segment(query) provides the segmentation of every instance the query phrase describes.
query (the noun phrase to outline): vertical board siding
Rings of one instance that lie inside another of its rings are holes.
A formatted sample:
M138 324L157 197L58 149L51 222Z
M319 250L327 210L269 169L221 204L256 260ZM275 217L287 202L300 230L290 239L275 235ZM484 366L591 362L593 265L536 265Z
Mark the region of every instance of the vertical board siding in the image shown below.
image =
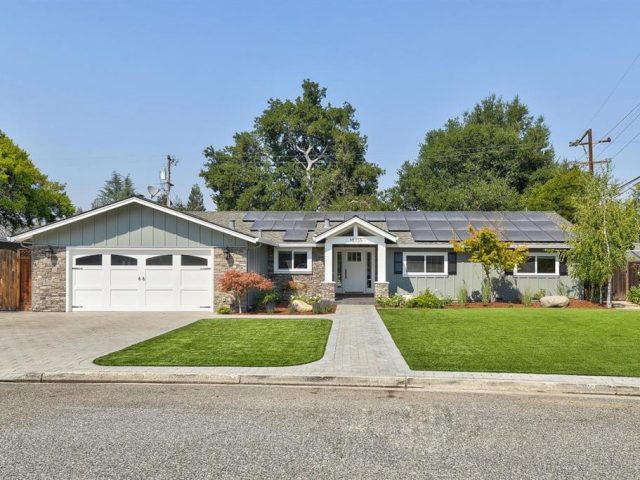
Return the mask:
M15 250L0 250L0 310L17 310L20 302L20 269L19 252Z
M102 247L123 247L160 248L183 247L240 246L247 246L245 241L174 216L143 206L134 205L119 208L39 235L34 235L33 244L41 246L46 245L62 247L69 246Z
M417 294L427 289L444 297L449 297L455 299L460 288L465 284L472 298L479 298L483 275L481 265L470 262L468 255L458 254L457 259L457 274L438 277L405 277L401 274L393 274L393 253L397 251L410 251L398 249L388 249L387 256L387 274L390 282L389 289L390 294L398 293L403 294ZM529 277L507 276L497 289L497 293L500 298L509 301L519 300L523 291L527 290L536 293L542 290L548 295L558 294L563 285L575 295L579 294L578 284L569 276L533 276ZM420 251L429 251L428 246Z

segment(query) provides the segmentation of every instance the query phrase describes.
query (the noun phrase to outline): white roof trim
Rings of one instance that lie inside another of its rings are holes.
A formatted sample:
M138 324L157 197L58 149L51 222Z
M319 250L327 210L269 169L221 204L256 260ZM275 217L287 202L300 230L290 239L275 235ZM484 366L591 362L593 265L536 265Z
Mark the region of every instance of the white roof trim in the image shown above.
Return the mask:
M366 229L393 242L397 242L398 237L366 221L356 216L355 216L350 219L339 224L319 234L314 235L313 237L316 242L323 240L334 235L344 229L356 224L362 226Z
M553 243L514 243L510 244L510 248L514 248L518 246L524 246L530 249L566 249L570 248L568 244L564 243ZM451 243L440 243L420 242L422 243L404 244L398 244L397 248L410 249L417 248L415 249L424 248L443 248L448 249L452 248Z
M253 243L257 243L261 240L255 237L212 223L191 215L183 213L165 206L160 205L154 202L136 197L130 197L130 198L84 212L65 219L59 220L44 226L35 228L21 234L10 237L10 241L20 242L31 238L36 235L79 221L131 204L136 204L145 206L174 216L185 220L241 239Z

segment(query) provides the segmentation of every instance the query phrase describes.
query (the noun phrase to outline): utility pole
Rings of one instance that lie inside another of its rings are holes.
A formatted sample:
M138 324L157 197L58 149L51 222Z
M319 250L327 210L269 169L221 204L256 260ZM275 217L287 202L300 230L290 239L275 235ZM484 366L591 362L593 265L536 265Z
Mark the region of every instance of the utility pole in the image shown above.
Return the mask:
M588 159L587 163L590 174L593 175L594 173L594 164L608 163L610 161L608 159L597 161L594 160L593 151L593 146L598 144L611 142L611 138L609 137L600 140L596 142L593 142L593 135L592 130L590 127L579 139L569 143L569 146L573 147L580 146L588 146ZM585 164L585 162L575 162L581 164ZM585 137L588 138L586 142L584 141Z
M171 208L171 197L170 199L171 188L173 185L171 182L171 169L172 165L177 165L177 160L171 155L167 155L167 163L166 174L167 176L165 186L166 184L166 206Z

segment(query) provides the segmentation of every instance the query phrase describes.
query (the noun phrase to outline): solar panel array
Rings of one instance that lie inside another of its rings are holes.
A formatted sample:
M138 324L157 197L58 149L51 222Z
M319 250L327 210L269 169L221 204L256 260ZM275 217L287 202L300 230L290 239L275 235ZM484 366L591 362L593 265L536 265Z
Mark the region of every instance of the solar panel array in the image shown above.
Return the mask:
M559 224L555 222L544 212L440 212L420 211L400 212L248 212L244 217L244 221L252 222L251 231L284 231L284 241L305 241L309 232L316 229L317 223L328 219L334 225L356 216L368 222L385 222L387 231L393 232L410 232L415 242L449 242L452 238L463 239L469 236L467 229L468 225L478 228L487 226L499 231L504 240L518 242L565 242L565 233Z

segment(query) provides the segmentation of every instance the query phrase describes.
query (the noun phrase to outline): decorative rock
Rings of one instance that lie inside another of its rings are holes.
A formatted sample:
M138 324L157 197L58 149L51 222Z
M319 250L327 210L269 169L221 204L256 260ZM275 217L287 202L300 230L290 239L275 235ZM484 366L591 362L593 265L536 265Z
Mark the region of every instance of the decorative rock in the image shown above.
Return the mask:
M558 296L545 296L540 298L540 303L542 307L567 307L569 304L569 298L565 296L561 296L557 295Z
M296 299L291 302L292 309L297 312L311 312L313 311L313 307L302 300Z

